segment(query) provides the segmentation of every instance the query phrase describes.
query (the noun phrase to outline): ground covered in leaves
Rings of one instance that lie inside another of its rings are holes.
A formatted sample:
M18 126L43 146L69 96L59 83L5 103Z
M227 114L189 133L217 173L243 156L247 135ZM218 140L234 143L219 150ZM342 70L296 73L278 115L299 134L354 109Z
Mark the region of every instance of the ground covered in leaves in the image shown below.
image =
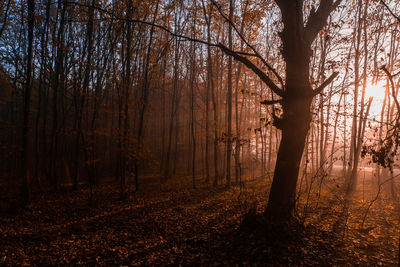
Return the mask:
M329 180L324 181L324 190L301 195L297 210L299 220L290 225L282 225L281 229L271 228L260 214L266 203L268 188L268 179L245 179L242 186L234 185L229 188L200 184L193 190L190 177L177 177L161 184L158 177L148 176L141 182L141 190L124 201L119 200L118 186L110 182L96 187L94 202L88 204L88 190L84 188L74 192L47 193L36 197L28 208L15 214L2 214L0 218L0 265L18 265L25 264L42 265L87 264L114 265L179 265L247 265L296 266L337 265L388 266L397 264L398 234L393 211L389 208L382 208L383 202L372 204L364 224L360 227L368 201L353 201L346 213L346 220L339 220L344 214L340 187L329 185Z

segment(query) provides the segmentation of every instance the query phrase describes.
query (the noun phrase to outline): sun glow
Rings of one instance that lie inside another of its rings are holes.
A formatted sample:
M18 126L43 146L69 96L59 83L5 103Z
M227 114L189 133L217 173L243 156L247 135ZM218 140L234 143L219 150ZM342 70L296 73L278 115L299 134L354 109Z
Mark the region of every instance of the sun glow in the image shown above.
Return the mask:
M371 105L370 114L370 115L375 116L380 115L382 107L383 102L385 97L385 93L387 86L386 80L382 80L375 83L368 83L365 90L366 100L371 97L373 97L373 101Z
M372 83L367 84L366 88L366 92L367 100L369 97L373 97L375 101L380 101L384 100L386 87L386 81L382 80L372 84Z

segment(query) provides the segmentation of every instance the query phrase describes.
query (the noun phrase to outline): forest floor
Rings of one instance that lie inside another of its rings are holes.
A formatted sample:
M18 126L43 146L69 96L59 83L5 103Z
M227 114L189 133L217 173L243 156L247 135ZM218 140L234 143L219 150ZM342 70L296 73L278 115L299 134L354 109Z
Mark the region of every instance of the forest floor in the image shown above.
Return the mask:
M147 176L141 182L141 190L127 200L120 202L118 187L112 182L96 186L94 202L88 206L88 189L67 192L47 193L36 197L28 208L15 214L4 214L0 216L0 265L63 265L67 264L134 265L230 265L313 266L330 265L393 266L397 265L399 242L398 219L389 200L382 196L378 201L370 202L376 192L365 190L365 179L363 190L358 189L345 211L340 183L333 178L323 180L323 186L316 182L313 187L322 189L301 196L297 210L299 221L286 227L286 231L271 231L260 214L266 204L269 181L260 178L244 180L243 186L234 185L229 188L211 186L199 183L197 189L192 189L190 177L178 177L161 184L158 177ZM364 225L360 227L367 208L371 204Z

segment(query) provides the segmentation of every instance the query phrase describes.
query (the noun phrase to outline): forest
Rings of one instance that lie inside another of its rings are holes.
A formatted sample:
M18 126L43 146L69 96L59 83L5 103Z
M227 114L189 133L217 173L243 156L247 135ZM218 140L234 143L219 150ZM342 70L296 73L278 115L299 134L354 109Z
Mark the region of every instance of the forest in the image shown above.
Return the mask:
M400 2L395 0L77 0L0 0L0 265L9 266L29 265L211 266L400 266L400 123Z

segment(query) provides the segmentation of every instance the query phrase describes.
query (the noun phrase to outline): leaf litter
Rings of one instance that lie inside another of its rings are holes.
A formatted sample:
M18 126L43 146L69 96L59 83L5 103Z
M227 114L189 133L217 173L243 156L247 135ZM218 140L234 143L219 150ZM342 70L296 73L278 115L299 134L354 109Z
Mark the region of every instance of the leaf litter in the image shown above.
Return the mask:
M269 184L267 179L244 179L244 186L234 185L229 188L222 186L217 187L201 184L195 189L191 189L191 178L183 176L174 178L162 184L149 175L142 180L142 189L125 201L120 201L118 187L111 182L97 186L95 190L95 202L88 204L88 188L83 188L75 192L48 193L36 196L29 207L17 214L5 214L0 217L0 265L66 265L157 265L249 265L272 266L357 265L367 266L397 265L398 233L394 209L383 200L369 211L366 227L360 230L360 225L365 209L365 201L353 200L345 227L342 231L335 232L332 227L338 219L342 205L339 198L333 198L331 191L323 192L312 203L320 202L310 207L305 217L298 213L298 218L288 225L271 226L262 214L266 201ZM305 201L300 198L297 210L304 210ZM340 189L334 186L337 191L333 193L340 195Z

